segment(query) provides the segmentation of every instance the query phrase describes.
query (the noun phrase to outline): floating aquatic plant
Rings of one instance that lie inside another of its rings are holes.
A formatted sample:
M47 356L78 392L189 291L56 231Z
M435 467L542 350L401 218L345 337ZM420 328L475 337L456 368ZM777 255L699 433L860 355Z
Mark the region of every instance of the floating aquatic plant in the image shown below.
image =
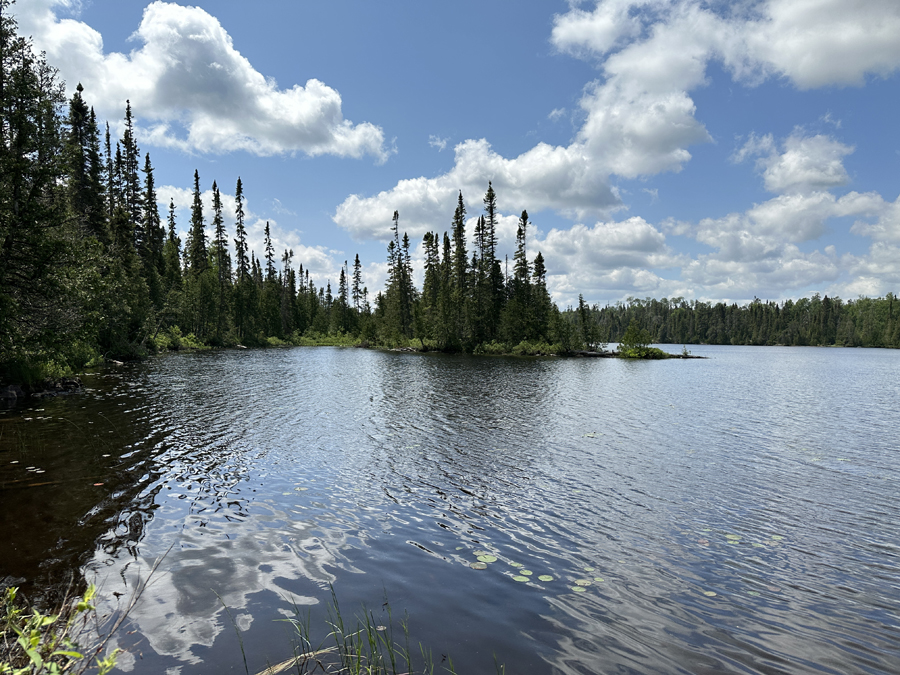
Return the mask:
M471 569L482 570L487 569L487 564L483 562L475 562L470 564Z
M529 581L528 577L519 575L517 575L512 577L514 581L521 582L525 582Z
M575 586L571 587L571 590L577 592L585 592L586 590L584 587L580 586Z
M704 593L703 594L708 597L716 597L717 595L717 593L713 591L704 591Z
M587 586L591 585L591 581L587 579L575 579L574 583L579 586Z
M554 577L550 575L539 575L538 578L541 581L547 582L555 580L554 579Z
M483 563L491 563L497 561L497 557L493 555L488 554L478 555L478 560Z
M519 571L521 575L526 576L530 576L534 573L530 570L523 569Z

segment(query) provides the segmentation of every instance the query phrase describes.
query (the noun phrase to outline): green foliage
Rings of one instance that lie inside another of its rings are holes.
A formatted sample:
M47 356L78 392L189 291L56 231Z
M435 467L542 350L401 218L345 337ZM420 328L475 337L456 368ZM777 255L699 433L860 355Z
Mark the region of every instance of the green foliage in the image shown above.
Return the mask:
M621 340L632 320L650 333L651 342L675 344L796 345L862 347L900 347L900 306L892 292L881 298L860 298L848 301L815 294L811 297L779 303L756 300L745 305L688 301L681 298L643 299L630 298L625 302L603 308L593 307L591 313L595 324L612 341Z
M648 330L640 328L636 320L632 319L626 331L619 344L618 352L621 357L632 359L663 359L670 358L669 354L657 348L653 348L649 346L652 338Z
M60 675L64 673L83 673L92 666L90 658L85 656L85 652L93 651L95 656L94 662L98 675L107 675L115 666L118 649L103 657L96 656L101 646L91 645L86 649L80 644L89 620L95 617L95 607L91 604L97 589L91 584L82 599L71 605L65 606L55 614L45 614L33 608L24 608L17 598L18 588L7 588L2 598L0 609L0 675Z

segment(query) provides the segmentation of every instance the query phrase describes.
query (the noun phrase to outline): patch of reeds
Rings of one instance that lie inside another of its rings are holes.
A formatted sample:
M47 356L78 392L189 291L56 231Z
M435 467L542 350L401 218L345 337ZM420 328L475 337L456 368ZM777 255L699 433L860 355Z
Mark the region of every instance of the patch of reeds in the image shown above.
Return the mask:
M399 621L399 635L396 630L390 605L385 603L386 623L377 622L372 611L364 609L350 622L346 621L340 610L336 596L332 588L332 600L327 619L329 632L319 644L313 643L309 613L304 614L295 605L293 618L287 619L294 627L296 635L293 657L271 666L254 675L275 675L288 671L302 675L317 673L343 675L412 675L418 673L433 675L436 666L430 650L419 643L416 655L411 651L408 622L406 618ZM442 669L455 675L452 661L448 656Z

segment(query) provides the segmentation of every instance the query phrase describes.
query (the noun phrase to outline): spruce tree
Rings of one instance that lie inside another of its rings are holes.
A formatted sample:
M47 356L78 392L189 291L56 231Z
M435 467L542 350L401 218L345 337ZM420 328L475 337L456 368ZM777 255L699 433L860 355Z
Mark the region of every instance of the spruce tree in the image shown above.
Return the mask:
M266 221L265 229L264 229L266 261L266 281L274 281L276 276L275 259L274 248L271 237L269 221Z
M354 309L358 315L360 310L362 278L361 275L361 265L359 255L356 254L353 268L352 283L352 297Z
M191 210L191 228L188 241L187 253L189 262L188 269L194 275L198 275L209 267L204 216L200 189L199 174L195 169L194 178L193 198Z
M50 352L58 355L63 337L71 334L81 322L81 313L65 292L64 280L68 256L66 224L65 169L60 122L55 112L65 101L62 88L55 80L55 72L34 52L30 41L17 37L15 20L0 11L0 183L0 373L18 359ZM8 2L1 2L0 10L8 7Z
M69 105L65 143L65 167L68 178L68 200L71 211L77 225L84 234L93 236L102 242L107 242L103 199L102 168L99 150L99 139L94 111L88 108L82 97L83 86L79 83Z
M452 331L462 341L466 342L466 315L469 302L469 268L468 253L466 245L465 216L466 212L462 194L460 190L452 224L452 242L453 250L451 300L454 314Z
M125 128L122 139L123 156L122 173L123 190L126 210L134 232L134 240L138 250L144 247L147 235L142 229L142 204L141 183L139 175L140 163L140 151L137 145L135 136L132 111L130 101L126 101Z
M164 269L163 250L165 234L161 224L158 208L153 170L148 153L145 157L144 171L145 175L145 186L142 201L143 206L142 225L143 238L138 252L142 260L143 276L148 286L151 303L158 308L162 306L164 295L162 276Z
M243 205L243 191L241 178L238 176L235 193L235 208L236 230L235 246L236 250L237 278L241 280L250 274L249 260L247 255L248 247L244 222L245 216Z
M174 201L170 199L167 223L168 227L168 234L164 249L165 273L167 290L179 289L181 285L181 240L176 231L176 222Z
M228 239L224 223L223 210L221 195L215 180L212 186L213 196L212 200L215 255L218 287L217 318L217 336L221 341L227 329L227 319L229 315L228 300L230 296L232 271L231 266L231 260L228 250Z
M143 197L143 228L145 236L144 245L140 252L143 258L159 272L164 269L163 256L163 248L165 240L165 231L162 226L158 208L156 188L149 153L146 153L143 171L145 175L145 183Z

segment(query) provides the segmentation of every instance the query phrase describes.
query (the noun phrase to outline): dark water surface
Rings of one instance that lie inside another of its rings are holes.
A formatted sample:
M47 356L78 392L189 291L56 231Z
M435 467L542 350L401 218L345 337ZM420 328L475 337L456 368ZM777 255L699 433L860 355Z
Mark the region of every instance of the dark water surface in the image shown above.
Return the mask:
M251 674L291 656L290 625L278 619L309 610L314 634L322 639L332 584L346 620L366 606L380 622L386 596L396 617L408 612L412 641L430 646L437 662L449 652L459 674L494 672L494 656L510 673L900 673L900 351L798 348L692 347L703 361L627 362L618 360L473 358L329 348L300 348L173 355L84 377L87 393L44 401L0 415L0 577L16 577L34 595L75 569L100 585L110 612L168 550L117 643L129 649L120 666L139 674L245 672L233 622L240 628ZM497 557L484 571L470 568L478 550Z

